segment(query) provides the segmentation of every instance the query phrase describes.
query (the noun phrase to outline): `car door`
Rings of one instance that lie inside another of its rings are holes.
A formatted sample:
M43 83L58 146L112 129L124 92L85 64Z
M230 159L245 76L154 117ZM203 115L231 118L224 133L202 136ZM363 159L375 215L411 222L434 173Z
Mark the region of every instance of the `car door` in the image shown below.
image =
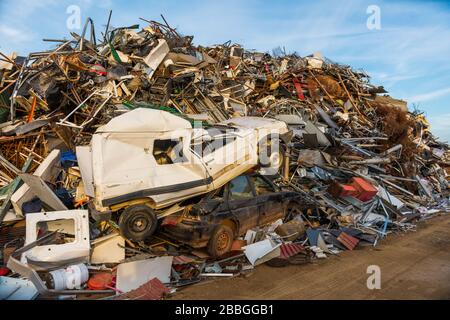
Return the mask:
M270 223L278 219L283 218L284 215L283 210L283 197L281 193L279 193L275 186L267 180L268 179L258 175L255 175L250 177L252 183L255 190L259 215L259 219L258 224L263 225Z
M233 217L239 221L239 235L243 234L247 230L256 227L258 224L259 216L256 198L254 192L253 188L247 176L240 176L228 183L228 203L230 212Z

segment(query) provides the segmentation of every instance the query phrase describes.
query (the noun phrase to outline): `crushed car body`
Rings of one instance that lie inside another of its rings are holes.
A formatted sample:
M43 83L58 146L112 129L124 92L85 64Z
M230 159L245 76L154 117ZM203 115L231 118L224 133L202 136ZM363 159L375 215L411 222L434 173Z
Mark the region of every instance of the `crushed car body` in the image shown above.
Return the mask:
M244 235L249 229L269 224L279 219L292 219L294 214L299 215L302 210L310 207L301 194L290 191L283 191L264 176L257 174L245 174L234 179L221 188L211 193L199 202L181 213L165 218L162 224L163 231L170 237L196 248L208 247L208 252L213 256L222 256L231 249L232 242L236 237Z
M85 178L86 182L91 180L93 185L95 210L99 212L119 212L125 208L125 215L121 216L119 222L123 234L134 240L144 240L156 230L157 219L183 209L178 205L181 201L210 192L221 187L229 181L261 163L266 158L265 165L279 171L281 154L280 149L268 148L264 141L277 140L289 133L285 123L270 119L241 118L233 123L225 123L207 127L192 125L188 120L161 110L139 108L113 119L107 124L99 128L92 138L90 155L91 161L90 168L84 170L92 173L92 177Z
M174 204L187 198L206 193L220 187L235 177L250 169L258 164L258 141L263 138L261 128L266 132L275 132L280 135L288 133L288 129L283 122L266 119L256 123L254 128L240 126L222 125L205 130L192 128L190 122L164 111L145 109L137 109L114 119L97 131L92 140L92 166L96 205L97 209L102 209L132 200L149 198L151 207L158 209ZM196 147L199 143L203 144L199 154ZM214 130L216 135L209 135ZM199 132L204 134L199 136Z

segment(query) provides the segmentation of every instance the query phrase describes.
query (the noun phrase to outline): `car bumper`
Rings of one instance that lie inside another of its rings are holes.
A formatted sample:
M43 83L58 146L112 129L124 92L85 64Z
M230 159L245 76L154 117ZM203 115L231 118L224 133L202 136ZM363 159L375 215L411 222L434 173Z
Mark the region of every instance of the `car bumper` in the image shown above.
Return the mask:
M214 226L206 223L198 222L180 222L175 225L168 225L163 228L163 233L169 237L177 241L190 246L194 248L201 248L206 247L214 229Z

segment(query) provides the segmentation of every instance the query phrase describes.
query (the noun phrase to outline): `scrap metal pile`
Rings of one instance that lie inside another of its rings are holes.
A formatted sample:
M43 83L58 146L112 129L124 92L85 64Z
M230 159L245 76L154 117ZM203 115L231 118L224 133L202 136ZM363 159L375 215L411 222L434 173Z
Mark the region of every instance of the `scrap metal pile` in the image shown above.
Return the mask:
M371 85L366 74L328 60L317 54L306 57L282 54L273 55L247 50L230 42L212 47L193 46L193 37L181 35L165 23L151 22L141 30L138 25L113 29L109 23L100 40L96 39L93 22L89 19L81 36L72 32L70 40L50 40L60 44L52 51L32 53L27 57L0 54L0 241L2 261L0 290L5 298L31 299L37 296L77 296L84 294L119 299L158 299L180 287L209 277L232 276L247 272L260 262L278 266L290 263L303 263L363 245L373 245L391 232L413 230L417 221L448 212L450 160L449 146L433 137L423 113L408 111L407 103L387 96L384 88ZM85 174L77 156L76 147L88 146L97 130L119 116L141 108L168 112L191 122L199 121L210 126L232 119L251 116L278 120L286 123L292 132L290 141L285 145L286 157L281 172L273 181L284 190L296 191L310 205L291 221L282 220L247 230L244 237L237 237L229 254L213 260L205 251L192 249L159 233L145 241L135 242L121 236L118 225L111 219L94 219L91 204L96 199L82 179ZM85 34L90 24L91 35Z

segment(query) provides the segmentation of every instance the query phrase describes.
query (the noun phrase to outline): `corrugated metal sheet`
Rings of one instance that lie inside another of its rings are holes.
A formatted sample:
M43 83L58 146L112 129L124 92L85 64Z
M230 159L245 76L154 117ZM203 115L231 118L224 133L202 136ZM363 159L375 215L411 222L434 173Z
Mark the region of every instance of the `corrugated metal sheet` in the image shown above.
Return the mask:
M359 240L351 236L344 232L342 232L337 239L340 242L349 250L352 250L358 245L359 241Z
M279 258L283 259L287 259L299 253L304 251L304 247L298 244L284 244L279 248L281 249L281 253Z
M195 259L182 255L180 256L173 257L173 265L180 265L187 264L195 262Z
M128 293L123 294L116 297L112 300L159 300L163 298L165 294L169 293L170 291L159 279L155 278L140 287L139 288Z

